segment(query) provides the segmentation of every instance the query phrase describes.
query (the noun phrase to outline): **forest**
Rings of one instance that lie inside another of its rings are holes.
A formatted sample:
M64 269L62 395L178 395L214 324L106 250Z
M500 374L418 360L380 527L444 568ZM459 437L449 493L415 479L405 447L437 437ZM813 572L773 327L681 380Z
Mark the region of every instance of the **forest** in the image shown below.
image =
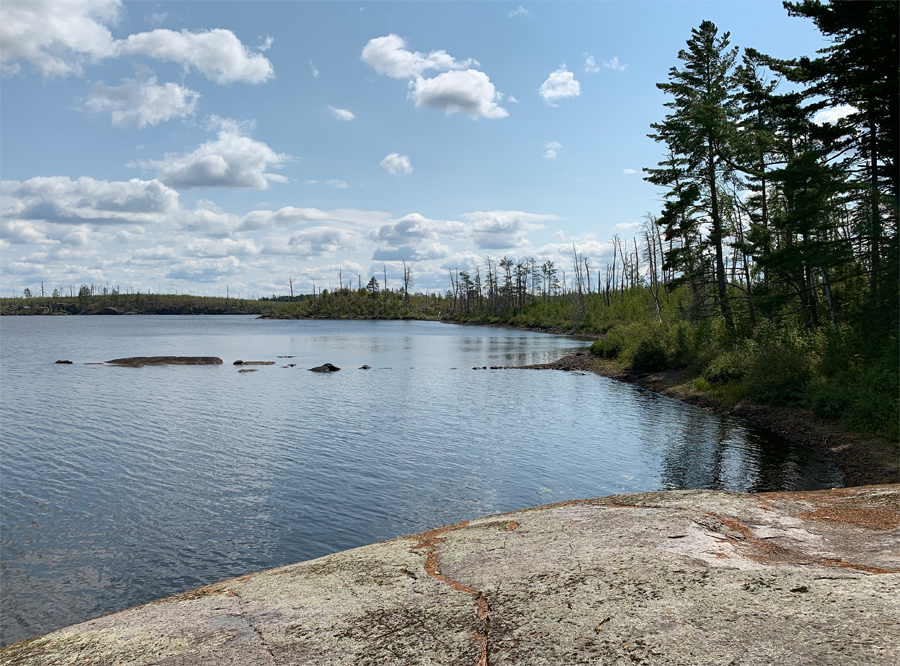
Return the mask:
M384 289L387 274L347 283L341 276L338 289L256 300L139 294L94 294L90 287L65 295L0 300L3 314L149 312L173 314L251 313L280 318L436 319L598 335L591 352L643 372L685 367L699 389L730 403L747 399L759 403L805 407L843 422L849 428L897 439L900 408L900 252L898 246L898 83L900 2L804 1L783 3L789 15L811 20L830 43L815 56L784 60L731 44L729 34L706 20L693 30L659 89L666 95L666 115L649 128L649 136L663 147L664 160L643 173L665 195L663 208L647 215L642 229L632 238L613 237L610 262L597 267L574 246L566 265L531 258L487 257L472 270L448 270L449 289L439 294L416 293L414 272L404 261L399 288Z

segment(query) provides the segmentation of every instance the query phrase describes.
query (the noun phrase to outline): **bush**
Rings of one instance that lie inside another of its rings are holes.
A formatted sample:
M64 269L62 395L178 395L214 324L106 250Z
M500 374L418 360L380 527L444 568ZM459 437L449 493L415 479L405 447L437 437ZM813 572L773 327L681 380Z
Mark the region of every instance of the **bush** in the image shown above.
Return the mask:
M805 401L807 389L812 374L810 356L787 345L770 343L760 346L757 353L752 356L745 379L745 383L748 394L754 401L776 405L797 406Z
M632 368L637 371L642 372L650 372L662 370L667 367L667 357L665 348L657 341L650 339L643 339L638 345L632 356Z
M715 384L724 384L730 382L743 380L748 373L751 363L751 351L745 347L732 350L714 358L702 372L702 377L709 382Z
M625 341L619 329L610 329L604 336L593 343L590 348L590 352L595 355L603 358L614 359L623 351Z

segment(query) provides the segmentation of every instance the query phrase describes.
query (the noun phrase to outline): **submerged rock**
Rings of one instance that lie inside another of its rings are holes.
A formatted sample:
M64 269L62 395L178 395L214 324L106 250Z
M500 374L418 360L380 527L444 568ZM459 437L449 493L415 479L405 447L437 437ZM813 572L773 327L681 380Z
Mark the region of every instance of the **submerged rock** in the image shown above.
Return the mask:
M243 369L239 370L239 373L246 373L257 372L258 370L259 369L247 368L245 369Z
M542 666L548 664L814 664L818 666L876 666L897 662L900 645L900 485L818 491L749 494L708 491L651 492L570 501L472 520L221 582L95 619L0 649L2 664L101 663L158 664L416 664L489 664L493 666Z
M245 361L244 360L243 365L247 366L248 365L273 365L276 363L273 361Z
M115 359L107 361L108 364L127 367L142 367L150 365L218 365L223 363L222 359L215 357L193 357L171 356L152 356L148 357L131 357Z
M73 364L73 362L69 360L58 360L54 362L57 364Z
M340 370L340 368L330 363L326 363L321 366L310 368L310 371L324 373L336 372Z

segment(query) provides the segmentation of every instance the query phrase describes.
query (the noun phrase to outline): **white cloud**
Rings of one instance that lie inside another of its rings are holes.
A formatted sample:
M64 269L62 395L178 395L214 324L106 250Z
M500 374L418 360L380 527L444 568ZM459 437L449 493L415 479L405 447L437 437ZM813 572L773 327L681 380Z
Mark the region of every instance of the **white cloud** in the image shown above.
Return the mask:
M65 76L69 74L82 75L84 65L113 55L115 48L114 40L108 26L117 25L123 11L121 0L69 0L62 2L55 0L30 0L18 2L0 2L0 58L4 73L15 74L21 70L20 62L27 62L44 77Z
M519 100L512 95L507 96L507 100L511 103L519 103Z
M94 64L105 58L127 55L141 55L195 69L219 84L235 82L262 83L274 75L271 62L260 54L252 54L230 30L218 29L197 32L160 29L130 35L122 40L114 40L108 27L117 25L123 12L121 0L29 0L22 2L7 1L0 4L0 41L3 45L0 54L4 73L15 74L21 72L21 63L26 62L45 77L81 75L86 64Z
M140 128L161 123L177 117L185 117L194 113L199 93L171 82L163 85L157 85L155 76L144 80L124 79L121 86L108 86L101 82L97 83L84 105L85 109L93 113L110 112L113 125L124 129L133 126Z
M522 17L533 17L533 15L520 4L516 10L511 11L508 15L509 18Z
M478 211L462 216L472 222L471 232L477 248L497 250L518 248L525 245L525 237L528 231L543 228L538 222L561 219L554 215L531 214L520 211L496 211L488 212Z
M626 70L629 66L628 64L620 63L617 57L614 57L609 60L603 62L602 65L604 68L611 69L618 71L622 71Z
M851 105L841 105L836 107L825 109L817 113L813 118L813 122L818 125L831 124L835 124L840 120L853 114L859 110Z
M586 72L591 73L595 73L599 72L601 68L596 62L594 56L586 53L582 55L585 57L585 61L584 68Z
M574 79L574 74L566 69L564 65L550 74L547 80L543 83L539 89L539 93L546 103L551 106L556 106L555 101L564 98L576 97L580 95L580 83Z
M321 72L317 69L312 60L310 60L309 63L311 71L311 75L315 78L318 78Z
M341 229L323 226L318 226L301 230L292 235L285 245L269 246L263 251L272 254L288 254L308 257L331 256L338 252L349 253L359 250L363 244L363 239L359 234Z
M474 118L479 117L494 119L508 116L508 112L497 104L501 97L486 74L477 70L469 69L461 71L449 71L429 79L417 77L409 95L414 100L417 107L435 108L449 115L458 112L463 112Z
M23 182L2 180L2 218L12 220L25 220L59 224L158 224L180 210L177 192L157 180L106 181L83 177L73 181L66 176L36 177Z
M274 42L274 37L267 35L263 43L258 46L257 49L258 51L263 52L268 51L272 46Z
M209 79L221 84L239 82L255 84L263 82L275 76L271 62L262 55L251 53L230 30L216 29L200 32L192 32L185 30L178 32L166 29L158 29L150 32L133 34L116 43L116 53L131 55L144 55L162 61L179 63L186 68L193 67Z
M378 229L369 232L368 239L380 243L372 257L372 261L397 261L401 258L411 261L424 261L442 259L453 255L453 249L441 242L441 235L461 238L467 236L469 232L468 225L455 221L431 220L417 213L411 213L393 222L383 225Z
M643 224L642 222L633 222L631 223L620 223L616 224L614 228L623 230L634 229L640 228Z
M542 158L552 160L557 158L557 151L563 147L560 143L553 141L550 142L545 143L545 147L546 151Z
M235 231L251 231L279 226L284 226L314 222L318 223L330 219L327 213L315 208L297 208L289 206L275 211L260 210L252 211L245 216Z
M410 78L408 98L413 100L418 107L439 109L449 115L458 112L466 113L474 118L479 117L495 119L507 116L507 111L498 105L503 95L497 91L486 74L473 68L480 65L475 59L458 61L444 51L432 51L428 55L408 50L404 39L394 34L372 39L364 46L360 59L380 73L393 78ZM423 73L433 70L441 73L431 78L425 78Z
M345 189L349 186L346 182L338 179L332 179L325 181L325 184L338 189Z
M622 173L624 174L622 175L631 175L639 173L635 170L630 168L624 168Z
M395 152L388 155L381 161L380 168L390 174L396 176L407 175L413 172L409 157L404 155L402 156Z
M406 49L406 41L394 33L386 36L372 39L363 48L360 59L371 66L378 72L393 78L413 78L421 76L425 71L432 69L439 71L466 69L479 63L472 59L459 62L442 50L431 52L427 55Z
M327 106L328 109L336 119L346 121L350 121L355 119L355 115L350 111L345 109L341 109L330 106Z
M269 181L286 182L286 177L266 172L266 169L282 167L293 159L289 155L276 153L267 144L255 140L245 135L247 126L230 119L222 119L212 115L209 125L218 129L218 139L206 142L190 153L167 153L162 160L149 160L130 165L156 170L158 180L174 188L181 189L214 187L267 189Z

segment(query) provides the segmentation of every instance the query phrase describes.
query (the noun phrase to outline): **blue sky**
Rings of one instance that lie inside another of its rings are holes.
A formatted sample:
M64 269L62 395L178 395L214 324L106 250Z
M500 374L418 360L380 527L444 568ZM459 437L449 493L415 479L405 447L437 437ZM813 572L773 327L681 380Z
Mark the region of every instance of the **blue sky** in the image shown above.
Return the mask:
M641 168L655 165L662 153L646 133L665 116L664 97L654 84L665 80L693 28L706 18L731 35L732 44L781 57L809 54L826 45L809 20L788 17L780 2L402 2L119 2L115 0L5 1L0 5L2 233L0 237L0 293L92 283L151 291L261 295L286 292L289 274L300 291L336 284L339 267L345 276L397 275L401 256L412 264L418 289L447 289L447 269L474 269L486 256L547 259L568 265L572 241L599 266L608 260L612 234L630 237L647 212L658 213L661 193L641 178Z

